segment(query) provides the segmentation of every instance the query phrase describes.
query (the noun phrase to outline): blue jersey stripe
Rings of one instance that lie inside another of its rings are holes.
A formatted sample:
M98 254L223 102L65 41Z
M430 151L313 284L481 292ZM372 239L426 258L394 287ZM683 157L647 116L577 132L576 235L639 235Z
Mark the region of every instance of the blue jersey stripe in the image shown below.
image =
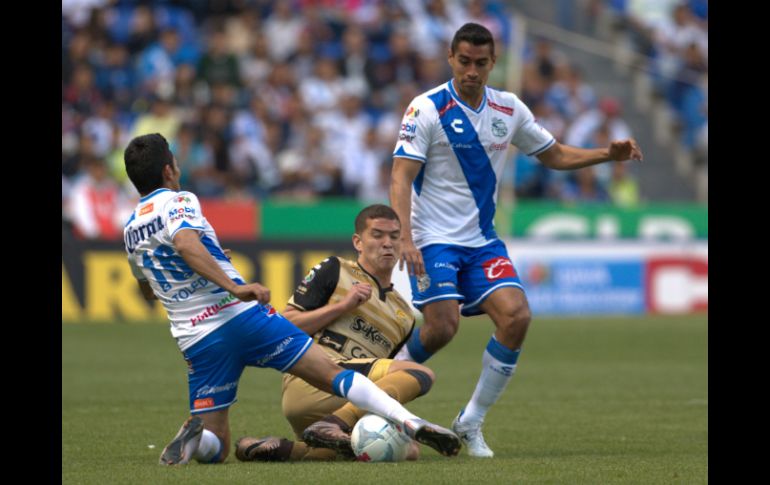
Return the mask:
M401 145L395 153L394 151L393 157L400 157L412 159L424 162L426 161L426 159L417 155L408 154Z
M204 245L210 254L216 259L222 261L228 262L230 261L219 246L216 244L217 243L205 234L201 239L201 241Z
M124 226L125 227L126 227L134 220L136 216L136 212L135 212L131 214L131 216Z
M422 165L422 166L413 183L416 194L419 196L421 192L424 179L425 165Z
M496 208L494 197L497 179L489 159L470 120L459 105L455 104L447 109L447 105L453 100L449 92L444 89L428 97L432 100L440 116L440 121L459 163L473 196L479 211L479 225L482 233L487 240L496 238L493 221Z

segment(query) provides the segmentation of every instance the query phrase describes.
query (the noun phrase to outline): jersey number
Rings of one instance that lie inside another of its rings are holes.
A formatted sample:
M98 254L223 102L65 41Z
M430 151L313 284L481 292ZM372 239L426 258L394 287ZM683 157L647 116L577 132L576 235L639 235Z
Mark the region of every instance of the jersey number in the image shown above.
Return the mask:
M164 245L160 245L153 253L154 258L159 263L156 265L148 253L144 253L143 258L143 265L150 270L158 283L164 292L171 290L171 285L165 275L164 271L168 272L173 279L177 281L184 281L191 277L194 272L184 261L180 256L176 255L171 247ZM156 268L160 265L160 269Z

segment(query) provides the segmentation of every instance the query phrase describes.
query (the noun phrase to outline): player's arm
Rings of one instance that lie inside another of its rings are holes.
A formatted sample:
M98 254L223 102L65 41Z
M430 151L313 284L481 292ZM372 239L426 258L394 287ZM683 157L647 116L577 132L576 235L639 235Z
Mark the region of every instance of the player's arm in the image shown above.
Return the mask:
M309 311L303 311L289 304L281 314L302 330L311 336L328 325L344 314L354 309L367 301L371 297L372 291L371 285L367 284L358 284L353 286L343 300L335 303L330 303L319 308Z
M262 303L267 303L270 298L270 290L257 283L240 285L233 281L217 263L201 242L199 232L194 229L183 229L177 231L172 238L175 249L192 270L230 293L242 301L249 301L256 300Z
M424 273L424 264L420 250L416 248L412 239L411 224L411 195L412 185L422 167L421 163L416 160L395 156L391 174L390 201L392 207L400 219L402 240L402 254L398 269L403 269L405 262L410 275L420 275Z
M634 139L626 139L628 140L613 141L610 146L605 148L585 149L559 143L555 143L548 149L536 156L544 166L557 170L575 170L609 161L642 160L642 152Z
M137 280L140 289L145 300L149 301L158 299L147 280Z

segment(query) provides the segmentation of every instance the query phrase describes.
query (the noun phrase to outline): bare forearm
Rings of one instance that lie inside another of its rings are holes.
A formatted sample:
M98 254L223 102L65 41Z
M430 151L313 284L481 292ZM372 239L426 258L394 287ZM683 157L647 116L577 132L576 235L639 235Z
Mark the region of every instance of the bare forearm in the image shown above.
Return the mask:
M203 277L229 292L231 292L237 287L237 283L232 280L216 262L200 241L186 241L185 243L176 245L176 249L182 258L193 271Z
M413 179L409 180L410 174L398 172L394 174L391 184L390 193L390 200L391 206L397 214L400 221L402 238L406 241L412 241L411 230L411 184Z
M321 330L338 318L347 311L342 302L333 304L329 304L317 309L310 311L301 311L292 306L288 306L282 315L307 334L312 335Z
M583 149L566 145L558 145L557 147L544 153L542 157L539 157L542 163L549 168L557 170L574 170L606 162L611 160L608 148Z

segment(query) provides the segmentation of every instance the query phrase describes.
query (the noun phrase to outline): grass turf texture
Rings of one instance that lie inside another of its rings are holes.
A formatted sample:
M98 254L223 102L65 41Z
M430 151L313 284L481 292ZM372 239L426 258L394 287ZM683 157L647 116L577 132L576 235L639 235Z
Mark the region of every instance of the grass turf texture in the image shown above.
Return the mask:
M486 417L485 438L497 455L491 460L469 458L463 449L459 458L446 459L424 445L420 462L392 464L335 463L240 463L232 453L224 465L199 465L169 468L157 465L158 455L187 416L186 366L165 324L62 324L62 483L587 483L706 483L708 471L708 422L707 317L700 316L578 319L537 319L531 326L516 374L505 393ZM481 353L492 331L492 324L484 317L463 320L454 341L428 362L439 378L429 394L406 406L417 414L447 427L472 393L480 370ZM248 368L241 378L237 402L229 411L233 440L240 436L290 435L290 428L280 411L280 375L272 370Z

